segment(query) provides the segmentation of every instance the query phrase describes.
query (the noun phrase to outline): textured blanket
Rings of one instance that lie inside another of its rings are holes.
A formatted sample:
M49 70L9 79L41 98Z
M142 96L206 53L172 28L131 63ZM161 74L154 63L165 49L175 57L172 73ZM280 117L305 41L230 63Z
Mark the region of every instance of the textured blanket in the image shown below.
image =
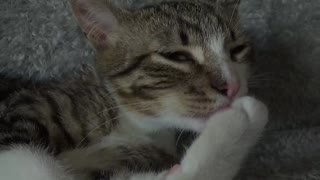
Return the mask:
M284 180L288 179L307 180L320 179L320 31L320 5L319 0L243 0L241 11L242 25L252 39L255 46L257 57L257 64L254 73L252 87L252 92L269 105L271 113L271 121L265 134L260 143L250 155L249 161L244 166L239 179L252 180ZM38 80L58 79L66 75L75 76L87 66L91 64L93 59L93 53L85 42L82 35L73 20L66 0L0 0L0 74L14 77Z

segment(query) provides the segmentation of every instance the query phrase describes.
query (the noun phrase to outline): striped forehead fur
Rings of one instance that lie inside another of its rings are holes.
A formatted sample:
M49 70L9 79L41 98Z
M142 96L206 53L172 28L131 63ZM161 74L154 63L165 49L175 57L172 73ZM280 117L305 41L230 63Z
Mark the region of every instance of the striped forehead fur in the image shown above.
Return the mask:
M227 55L227 49L229 45L229 39L233 39L230 32L232 24L229 24L229 18L225 16L215 7L193 1L179 2L173 1L155 5L147 6L135 11L130 11L117 17L119 26L112 32L111 36L117 37L115 44L110 44L109 48L98 52L98 68L102 68L102 72L106 72L106 79L111 81L114 87L121 87L115 91L117 97L123 104L148 101L164 101L163 96L168 94L177 96L182 103L181 107L185 107L188 112L210 111L214 106L210 103L222 101L223 97L219 92L210 87L212 81L218 84L222 84L224 80L220 65ZM190 99L193 99L192 102L201 101L197 110L187 107ZM177 57L171 55L177 52L188 60L181 62ZM191 94L186 91L193 89ZM149 112L146 114L155 114ZM105 77L103 73L101 77ZM202 108L208 106L208 108Z

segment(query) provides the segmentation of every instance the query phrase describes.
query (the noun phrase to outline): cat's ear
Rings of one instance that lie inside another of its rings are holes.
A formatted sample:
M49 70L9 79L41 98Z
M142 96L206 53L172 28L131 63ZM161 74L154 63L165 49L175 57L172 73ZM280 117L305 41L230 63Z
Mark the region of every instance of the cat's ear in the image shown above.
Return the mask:
M108 47L109 43L109 37L112 31L117 25L117 18L113 8L108 1L104 0L70 0L72 11L80 27L89 40L95 48L104 48Z

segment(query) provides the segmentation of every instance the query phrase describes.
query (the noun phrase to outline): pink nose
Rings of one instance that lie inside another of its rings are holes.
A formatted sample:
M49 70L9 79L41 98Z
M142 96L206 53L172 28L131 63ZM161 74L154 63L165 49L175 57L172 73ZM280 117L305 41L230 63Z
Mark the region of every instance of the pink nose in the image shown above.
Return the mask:
M226 82L222 84L217 84L219 83L212 82L211 85L211 87L217 91L221 94L228 97L230 99L234 99L235 97L238 93L240 89L240 84L236 82L232 83L230 82L228 83Z
M228 91L227 95L229 99L234 99L236 97L240 90L240 84L238 83L230 83L228 86Z

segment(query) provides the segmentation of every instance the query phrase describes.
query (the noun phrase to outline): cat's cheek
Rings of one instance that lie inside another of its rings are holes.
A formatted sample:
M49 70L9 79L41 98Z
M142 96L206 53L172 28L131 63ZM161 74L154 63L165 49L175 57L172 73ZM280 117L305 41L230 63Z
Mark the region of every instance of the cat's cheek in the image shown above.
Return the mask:
M240 88L238 93L236 94L235 99L246 96L248 93L248 87L249 71L248 66L244 64L234 64L234 66L236 70L238 77L240 81Z
M249 91L247 86L242 86L244 87L241 87L239 92L236 96L236 99L239 98L246 96L248 94L248 90Z

